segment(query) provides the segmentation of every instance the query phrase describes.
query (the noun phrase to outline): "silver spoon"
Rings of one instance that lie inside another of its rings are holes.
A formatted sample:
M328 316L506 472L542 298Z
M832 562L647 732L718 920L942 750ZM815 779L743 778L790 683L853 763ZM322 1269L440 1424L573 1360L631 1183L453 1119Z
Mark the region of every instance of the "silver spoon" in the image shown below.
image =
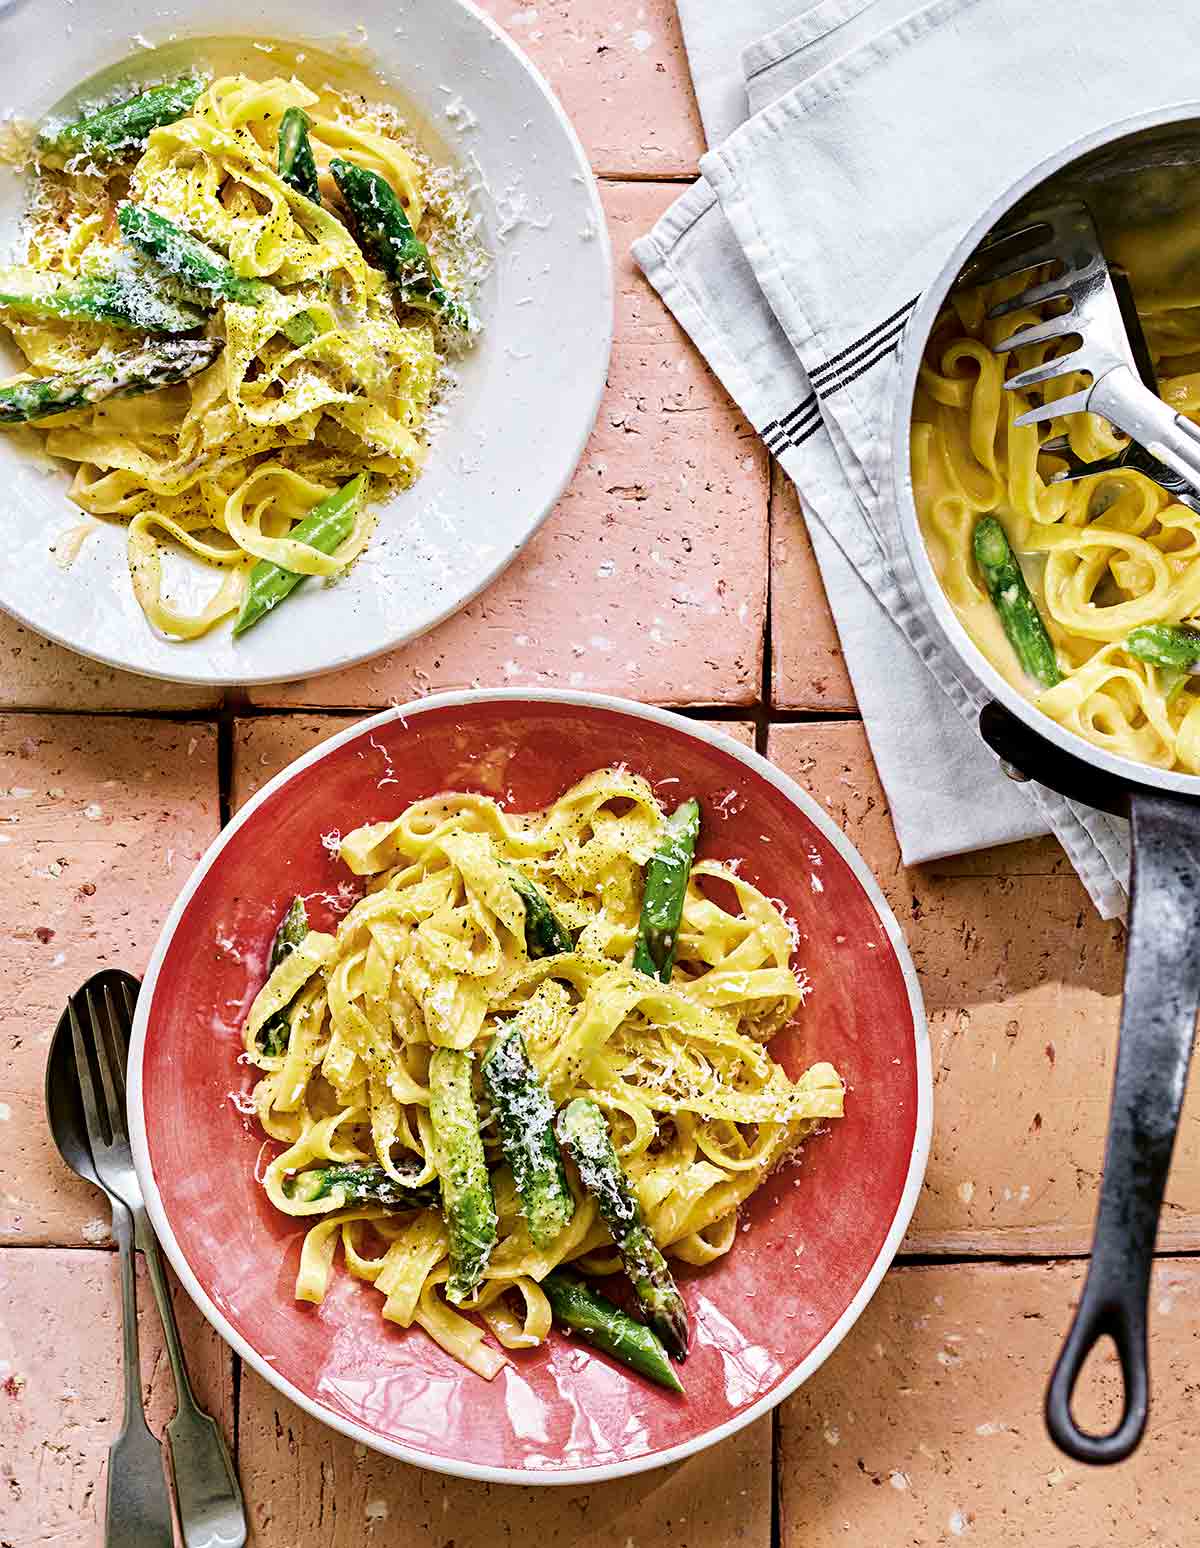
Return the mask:
M139 1195L123 1202L105 1188L96 1171L88 1135L68 1014L64 1012L53 1037L46 1067L45 1102L51 1135L66 1165L79 1176L103 1190L113 1206L115 1233L131 1216L137 1244L143 1252L166 1339L167 1351L177 1391L177 1413L165 1430L185 1548L243 1548L247 1531L241 1494L225 1442L214 1420L199 1408L191 1388L160 1251ZM131 1009L140 987L137 980L118 970L107 970L94 976L78 993L82 1004L87 989L104 1002L115 995L116 1003Z

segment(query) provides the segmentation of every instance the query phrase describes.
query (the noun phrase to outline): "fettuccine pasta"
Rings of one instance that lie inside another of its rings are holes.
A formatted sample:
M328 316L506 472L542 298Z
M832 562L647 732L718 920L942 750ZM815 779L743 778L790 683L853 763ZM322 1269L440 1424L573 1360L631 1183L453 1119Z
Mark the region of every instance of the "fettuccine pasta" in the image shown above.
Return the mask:
M244 1023L245 1056L263 1071L253 1099L264 1132L281 1147L260 1174L274 1207L309 1223L295 1287L298 1298L318 1302L325 1296L339 1248L348 1273L375 1285L383 1317L406 1328L416 1323L462 1364L490 1379L505 1363L501 1349L537 1345L549 1331L552 1310L539 1282L566 1261L589 1275L614 1271L613 1238L573 1171L574 1213L555 1239L535 1247L499 1147L495 1115L475 1080L498 1223L497 1238L474 1296L455 1306L447 1298L447 1225L437 1207L397 1212L348 1202L337 1192L303 1202L296 1181L331 1163L370 1162L411 1188L439 1181L430 1114L430 1061L438 1048L469 1051L475 1072L497 1029L515 1023L555 1109L584 1095L599 1103L650 1235L669 1257L689 1265L709 1264L733 1246L739 1207L816 1126L843 1113L843 1082L830 1063L817 1063L793 1080L769 1052L770 1041L804 1003L805 977L791 968L795 934L778 907L724 863L697 861L688 880L673 975L665 983L631 967L646 865L664 834L665 816L646 780L621 769L602 769L581 780L545 811L517 816L483 796L455 793L417 802L393 819L369 824L340 839L340 857L367 890L329 934L311 930L269 976ZM513 875L537 885L570 938L571 950L531 958L526 915ZM287 1044L273 1056L264 1051L264 1030L284 1011Z
M990 347L1044 314L1034 308L988 320L986 310L1031 285L1040 275L1025 273L983 289L955 291L932 332L923 362L913 411L912 472L918 514L933 565L948 599L975 643L1002 674L1053 720L1110 753L1164 769L1200 773L1200 679L1140 659L1122 647L1131 630L1149 625L1200 624L1200 516L1138 471L1126 468L1052 484L1047 480L1066 460L1042 449L1044 441L1066 434L1074 456L1088 463L1111 457L1128 443L1095 414L1074 414L1019 428L1013 421L1041 397L1056 400L1084 387L1079 374L1066 374L1026 393L1003 390L1004 378L1070 350L1075 343L1058 339L998 355ZM1177 248L1157 225L1153 241L1135 230L1105 240L1109 258L1129 267L1163 400L1192 419L1200 417L1200 315L1192 281L1182 281ZM1043 688L1024 674L984 587L972 551L972 532L983 514L994 513L1003 525L1053 642L1062 681Z
M329 168L332 157L380 174L396 195L414 232L429 246L446 290L467 291L479 274L479 253L466 262L471 218L463 190L445 176L435 177L394 110L333 89L313 90L295 75L262 80L232 73L209 81L185 116L151 129L143 144L121 158L30 156L34 174L23 258L26 269L59 281L111 275L134 290L146 274L169 286L174 281L123 240L119 216L127 205L165 218L228 262L239 279L265 281L264 299L254 304L179 291L183 300L206 305L204 336L224 343L216 362L192 379L140 396L116 397L37 421L46 451L74 466L70 497L88 515L126 524L133 592L153 627L176 640L200 636L240 607L251 567L260 560L326 579L342 574L369 542L377 516L372 502L417 480L426 456L431 413L444 389L446 359L468 336L407 305L359 245ZM129 347L125 328L80 318L28 320L0 306L0 316L28 364L30 377L70 372ZM327 496L360 472L370 479L348 535L328 554L287 536ZM306 113L321 195L317 202L296 191L277 168L280 122L289 109ZM162 559L168 549L213 566L215 585L200 606L167 596Z

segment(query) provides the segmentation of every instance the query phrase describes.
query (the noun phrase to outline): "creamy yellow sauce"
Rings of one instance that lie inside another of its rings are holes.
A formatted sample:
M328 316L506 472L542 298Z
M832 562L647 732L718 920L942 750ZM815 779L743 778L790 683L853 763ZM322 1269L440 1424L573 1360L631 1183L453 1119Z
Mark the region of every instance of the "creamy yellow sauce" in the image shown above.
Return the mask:
M1041 398L1004 390L1004 379L1076 346L1062 339L997 355L992 347L1019 328L1049 315L1048 309L1023 311L989 322L986 311L1047 275L1027 273L985 290L953 292L931 334L913 403L913 492L933 567L955 613L980 651L1009 682L1059 723L1109 752L1160 767L1200 773L1200 679L1164 673L1121 648L1131 629L1150 624L1200 625L1200 518L1143 475L1125 469L1052 485L1048 479L1064 463L1041 450L1042 442L1065 433L1075 456L1089 463L1121 451L1125 439L1093 414L1063 415L1039 426L1017 427L1012 421ZM1182 206L1171 211L1127 209L1119 222L1102 205L1097 211L1107 257L1127 269L1165 402L1194 419L1200 409L1200 210L1195 179L1189 176ZM1025 676L973 558L974 526L988 513L1000 519L1051 636L1063 681L1045 689ZM1037 388L1056 400L1082 388L1085 379L1071 373Z

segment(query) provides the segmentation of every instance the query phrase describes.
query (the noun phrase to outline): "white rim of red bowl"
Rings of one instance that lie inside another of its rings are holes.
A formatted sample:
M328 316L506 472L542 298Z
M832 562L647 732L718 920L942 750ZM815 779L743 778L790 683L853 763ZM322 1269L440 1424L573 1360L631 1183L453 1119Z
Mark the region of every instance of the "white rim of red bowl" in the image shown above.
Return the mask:
M915 1208L926 1170L932 1130L932 1075L927 1020L915 969L901 930L875 878L856 849L810 795L767 760L707 723L613 696L553 689L449 691L365 718L297 758L248 800L209 846L170 911L151 956L137 1004L128 1062L128 1104L133 1157L149 1215L159 1240L184 1288L222 1338L261 1376L317 1420L380 1453L437 1472L479 1481L549 1485L593 1484L670 1465L724 1440L778 1405L819 1369L861 1315L895 1256ZM298 773L364 733L397 720L404 722L434 710L479 703L558 703L619 713L681 730L735 758L770 783L811 820L838 851L864 889L887 934L903 975L912 1015L917 1081L916 1126L906 1179L889 1230L868 1273L840 1317L801 1363L764 1397L728 1421L683 1443L617 1462L548 1472L483 1465L429 1453L393 1440L340 1415L300 1391L233 1328L199 1282L176 1239L158 1193L150 1160L143 1107L142 1068L146 1030L158 974L179 922L195 892L225 846L263 803Z

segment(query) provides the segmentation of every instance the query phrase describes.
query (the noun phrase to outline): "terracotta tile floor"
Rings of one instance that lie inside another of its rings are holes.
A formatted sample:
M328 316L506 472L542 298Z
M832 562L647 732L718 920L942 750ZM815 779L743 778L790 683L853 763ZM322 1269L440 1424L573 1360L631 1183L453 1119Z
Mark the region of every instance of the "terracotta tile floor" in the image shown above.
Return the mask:
M484 1L557 86L600 174L619 269L617 338L607 396L577 475L555 514L509 572L458 617L404 651L342 675L229 698L123 676L84 662L0 619L0 856L6 883L0 1035L7 1058L0 1113L0 1545L102 1542L103 1462L119 1394L117 1280L101 1203L56 1162L40 1114L46 1040L67 990L104 962L142 970L166 908L220 821L291 757L370 707L455 685L555 684L605 690L719 716L812 791L875 868L909 938L929 1008L938 1088L934 1151L906 1253L844 1345L780 1413L681 1467L587 1492L487 1488L389 1464L313 1424L237 1364L185 1304L183 1327L202 1395L236 1443L257 1545L282 1548L386 1542L449 1548L537 1543L622 1548L897 1548L935 1544L1192 1545L1200 1502L1195 1470L1177 1465L1191 1440L1200 1327L1200 1270L1188 1256L1161 1258L1151 1299L1155 1394L1151 1432L1133 1464L1098 1475L1054 1454L1041 1429L1041 1390L1080 1282L1101 1153L1121 972L1120 931L1100 922L1052 843L1029 843L913 870L902 868L794 495L628 259L628 248L693 174L702 145L672 0L633 0L618 9L554 0L525 5ZM1161 1242L1174 1254L1200 1251L1200 1125L1194 1101L1185 1115ZM148 1317L145 1378L157 1423L169 1413L161 1346ZM1101 1362L1084 1401L1096 1417L1113 1402L1114 1369Z

